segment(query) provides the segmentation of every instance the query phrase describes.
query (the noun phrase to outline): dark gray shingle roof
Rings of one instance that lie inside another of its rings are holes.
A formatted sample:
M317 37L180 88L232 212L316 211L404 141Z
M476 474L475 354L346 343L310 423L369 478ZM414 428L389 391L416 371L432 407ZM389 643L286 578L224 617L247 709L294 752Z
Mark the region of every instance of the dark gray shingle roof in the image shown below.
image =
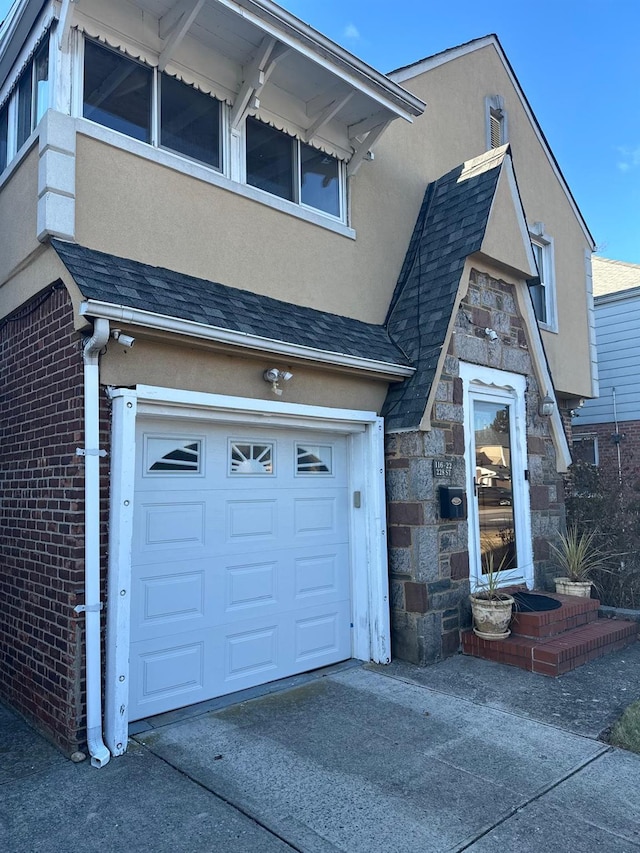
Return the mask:
M428 186L393 297L385 325L392 339L400 345L416 368L416 373L406 381L391 386L382 412L388 430L418 428L435 375L438 361L446 336L466 258L481 247L503 161L508 149L503 146L453 170Z
M170 270L151 266L52 238L51 243L85 298L137 309L306 347L394 364L406 365L410 363L400 348L391 340L384 327L282 301Z

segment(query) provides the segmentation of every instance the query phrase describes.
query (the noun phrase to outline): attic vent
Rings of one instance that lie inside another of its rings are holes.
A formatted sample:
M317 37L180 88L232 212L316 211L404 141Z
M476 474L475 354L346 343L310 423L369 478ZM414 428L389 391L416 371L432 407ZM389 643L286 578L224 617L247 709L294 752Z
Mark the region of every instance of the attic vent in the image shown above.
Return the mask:
M491 109L490 114L490 140L492 149L500 147L503 143L502 137L503 123L503 116L501 111Z

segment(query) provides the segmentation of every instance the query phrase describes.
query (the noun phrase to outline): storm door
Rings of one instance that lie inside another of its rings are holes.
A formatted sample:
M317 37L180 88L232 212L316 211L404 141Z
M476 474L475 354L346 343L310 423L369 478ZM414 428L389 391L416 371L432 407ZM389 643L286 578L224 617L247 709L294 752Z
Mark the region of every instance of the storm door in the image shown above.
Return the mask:
M476 589L486 584L488 572L500 570L500 585L523 583L532 586L533 576L528 487L526 471L526 422L523 377L469 365L461 365L461 374L467 374L465 385L465 439L467 463L467 489L469 512L469 547L471 588Z

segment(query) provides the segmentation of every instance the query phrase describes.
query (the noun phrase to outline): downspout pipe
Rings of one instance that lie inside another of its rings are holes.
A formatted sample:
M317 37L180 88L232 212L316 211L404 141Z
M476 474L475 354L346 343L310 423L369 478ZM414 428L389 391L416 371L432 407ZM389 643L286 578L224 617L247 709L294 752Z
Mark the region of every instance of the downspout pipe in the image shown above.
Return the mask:
M92 766L100 768L108 763L111 756L103 741L102 720L102 686L100 624L100 616L102 605L100 601L100 495L99 464L100 456L106 455L106 451L99 449L99 356L109 340L110 329L108 320L99 318L94 321L93 335L85 342L83 349L84 373L84 448L76 450L85 460L85 604L75 609L85 613L87 734L87 740Z

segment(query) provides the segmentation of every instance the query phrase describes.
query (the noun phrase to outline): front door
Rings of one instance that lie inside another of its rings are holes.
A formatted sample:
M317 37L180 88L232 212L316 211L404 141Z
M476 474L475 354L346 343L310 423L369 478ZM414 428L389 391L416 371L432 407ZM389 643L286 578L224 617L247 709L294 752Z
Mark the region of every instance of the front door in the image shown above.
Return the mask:
M524 397L525 377L471 365L460 365L465 389L465 437L467 466L467 488L469 511L469 544L471 589L478 589L487 583L487 572L500 570L500 586L525 582L531 588L533 581L533 566L530 527L528 485L526 477L526 414Z

